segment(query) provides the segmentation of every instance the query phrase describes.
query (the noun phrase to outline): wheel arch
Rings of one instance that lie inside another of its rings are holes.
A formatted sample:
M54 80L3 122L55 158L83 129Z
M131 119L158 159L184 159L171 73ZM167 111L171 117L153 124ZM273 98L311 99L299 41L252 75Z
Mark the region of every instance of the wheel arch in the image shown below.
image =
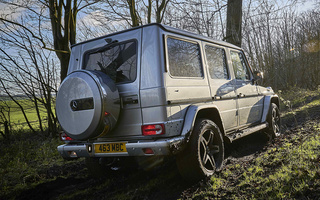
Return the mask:
M271 103L275 103L278 107L280 110L280 101L278 96L276 95L272 98L271 99Z
M262 118L261 122L263 123L266 122L268 116L270 105L273 103L275 103L278 107L280 110L280 103L278 95L274 94L275 95L265 96L264 99L264 106L263 111Z
M198 111L195 121L197 119L203 118L208 119L216 123L223 135L225 135L224 127L222 121L221 117L217 108L209 108L205 109L202 109Z
M211 120L216 123L220 130L223 136L225 136L225 132L223 122L218 108L214 105L190 105L188 109L185 116L183 127L181 135L184 136L188 136L188 138L193 130L195 123L196 120L200 118L205 118Z

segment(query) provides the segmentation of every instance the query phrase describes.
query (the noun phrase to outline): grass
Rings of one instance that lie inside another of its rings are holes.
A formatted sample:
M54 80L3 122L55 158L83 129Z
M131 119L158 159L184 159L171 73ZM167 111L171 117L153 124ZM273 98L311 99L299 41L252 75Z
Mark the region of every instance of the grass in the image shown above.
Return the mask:
M1 99L0 102L0 107L4 106L5 108L10 107L10 120L11 126L13 130L25 129L25 130L29 128L26 123L26 121L23 115L21 110L17 104L14 101L6 99ZM30 99L25 98L21 98L16 101L23 107L27 117L33 127L38 128L38 118L34 104ZM45 107L41 104L39 104L40 116L42 120L46 120L47 114ZM7 119L8 117L8 112L5 112ZM54 104L52 108L54 111ZM1 129L3 128L0 125Z
M37 135L31 134L25 131L21 131L15 132L11 135L10 141L0 140L0 147L1 145L0 153L1 157L0 162L0 174L1 178L0 183L0 200L1 196L10 197L8 196L14 197L24 190L29 189L41 183L49 181L56 178L56 175L51 176L45 171L54 166L61 166L65 164L65 162L58 153L56 149L61 142L56 138L51 138L45 137L39 134Z
M296 88L292 88L291 90L285 91L278 91L278 94L280 98L280 106L281 110L288 110L300 107L305 105L311 102L315 99L319 99L320 98L319 94L320 90L320 88L317 90L311 90Z

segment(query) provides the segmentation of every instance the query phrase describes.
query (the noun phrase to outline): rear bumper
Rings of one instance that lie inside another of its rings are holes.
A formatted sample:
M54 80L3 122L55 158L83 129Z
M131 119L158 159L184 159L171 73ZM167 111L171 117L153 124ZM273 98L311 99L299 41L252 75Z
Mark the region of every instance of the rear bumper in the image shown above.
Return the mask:
M130 142L126 143L127 152L115 153L95 153L94 146L102 142L92 143L67 144L58 146L57 149L60 154L63 158L67 158L90 157L109 157L132 156L136 156L169 155L174 155L183 150L185 143L185 136L181 136L168 139L164 139L153 141L146 141ZM145 154L144 149L151 148L154 154Z

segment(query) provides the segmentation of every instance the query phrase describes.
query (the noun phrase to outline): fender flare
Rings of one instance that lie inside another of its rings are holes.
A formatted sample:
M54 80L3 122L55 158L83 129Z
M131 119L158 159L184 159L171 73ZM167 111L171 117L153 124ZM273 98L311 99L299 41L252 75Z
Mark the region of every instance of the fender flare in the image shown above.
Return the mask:
M264 106L262 116L261 123L267 122L266 121L268 116L269 110L271 103L276 103L278 106L279 108L280 103L278 95L274 94L275 95L265 96L264 99Z
M221 132L225 133L224 128L224 124L222 119L220 115L220 112L217 106L211 104L209 105L190 105L185 115L184 122L181 134L181 136L185 136L189 137L190 136L195 124L196 119L198 115L199 111L207 109L215 109L217 112L219 116L218 116L221 121L222 127L220 128L222 128Z

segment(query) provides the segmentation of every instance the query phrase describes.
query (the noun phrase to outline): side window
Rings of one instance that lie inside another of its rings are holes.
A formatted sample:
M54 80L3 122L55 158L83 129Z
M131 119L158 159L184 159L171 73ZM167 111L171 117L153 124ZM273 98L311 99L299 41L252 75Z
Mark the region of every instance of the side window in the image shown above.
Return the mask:
M125 43L115 44L111 46L107 46L106 48L101 48L88 52L85 56L84 69L101 71L108 75L112 79L117 83L123 83L132 82L136 79L137 69L137 46L136 41L131 41Z
M227 71L226 57L225 50L220 48L215 47L206 45L205 48L207 63L209 71L210 77L213 79L227 79L229 78L228 69Z
M203 77L203 73L201 65L201 63L200 48L198 44L181 40L172 38L167 38L167 49L169 64L169 68L170 74L173 76L184 77Z
M235 75L235 78L241 80L250 80L250 74L243 55L241 52L237 52L231 51L231 58L234 71Z

